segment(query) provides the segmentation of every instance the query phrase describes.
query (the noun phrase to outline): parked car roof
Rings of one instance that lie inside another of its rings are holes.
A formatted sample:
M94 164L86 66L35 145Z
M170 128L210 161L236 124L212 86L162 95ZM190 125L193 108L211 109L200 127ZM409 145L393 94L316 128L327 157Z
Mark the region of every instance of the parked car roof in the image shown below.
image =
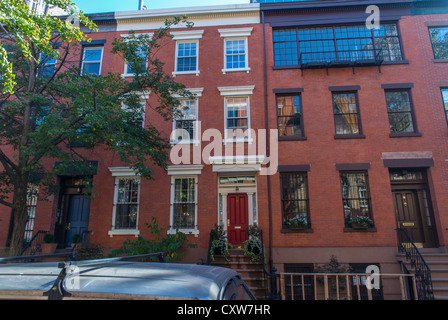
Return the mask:
M75 261L64 263L52 262L17 263L0 265L0 297L6 298L23 297L31 298L48 297L52 291L60 291L61 297L65 298L132 299L199 299L210 300L233 299L255 299L253 295L235 270L213 266L170 263L123 261L111 259L94 260ZM58 285L58 276L60 281L62 285Z

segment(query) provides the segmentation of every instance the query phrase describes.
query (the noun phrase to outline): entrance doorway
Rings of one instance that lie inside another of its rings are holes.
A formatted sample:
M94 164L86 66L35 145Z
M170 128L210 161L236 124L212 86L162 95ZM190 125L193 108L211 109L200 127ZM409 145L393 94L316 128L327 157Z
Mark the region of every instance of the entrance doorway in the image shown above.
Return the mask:
M227 228L228 238L228 242L233 245L243 245L244 241L248 239L247 229L249 225L248 218L248 194L227 194L227 212L228 224Z
M422 169L391 169L390 174L395 213L398 227L405 229L408 233L415 244L420 247L434 247L438 246L434 221L433 214L426 177L426 171Z
M80 178L65 178L61 178L61 189L59 197L58 207L55 228L55 239L58 244L58 248L62 248L71 247L74 235L80 235L83 231L88 229L90 209L90 200L84 192L83 183Z

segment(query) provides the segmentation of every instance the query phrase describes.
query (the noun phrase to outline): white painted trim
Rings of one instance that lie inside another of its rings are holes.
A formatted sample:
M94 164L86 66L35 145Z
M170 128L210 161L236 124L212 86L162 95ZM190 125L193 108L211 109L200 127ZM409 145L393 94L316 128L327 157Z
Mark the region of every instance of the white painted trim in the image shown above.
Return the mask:
M141 30L143 31L156 29L163 27L166 20L178 16L187 15L189 21L193 21L195 27L200 27L217 26L222 27L228 25L239 25L260 24L260 4L256 3L250 3L248 4L240 4L209 6L204 6L177 8L173 8L150 10L140 10L115 12L114 15L117 22L117 31L122 32L130 30ZM172 28L186 28L186 23L180 23Z
M112 175L112 176L119 177L131 177L136 176L138 175L137 170L129 167L110 167L108 168Z
M253 86L234 86L222 87L218 87L218 91L220 91L221 96L234 96L249 95L253 94L253 91L255 87L255 85L251 85Z
M252 31L253 31L253 27L249 27L245 28L232 28L222 29L218 29L219 34L220 32L221 37L246 37L250 36Z
M168 175L173 176L177 176L181 175L188 176L193 176L200 175L204 165L175 165L173 166L168 166L167 169Z
M222 73L225 74L228 72L233 72L244 71L248 74L250 70L249 63L248 42L248 37L228 37L224 38L223 53L223 66ZM245 53L245 67L243 68L227 68L227 61L226 46L226 42L229 41L235 41L237 40L242 40L244 41Z
M101 57L99 61L100 66L99 69L99 76L101 76L102 69L102 65L104 54L104 46L87 46L83 48L82 56L81 71L82 72L83 72L85 61L85 54L87 50L101 49ZM95 62L90 61L86 64L92 64Z
M184 171L180 170L179 169L178 173L171 176L170 204L170 229L167 230L167 234L175 234L177 230L180 232L187 234L194 234L196 237L199 233L199 229L197 229L198 217L198 175L201 173L195 173L194 168L195 166L198 169L202 170L203 165L193 165L189 166L187 165L185 166L174 166L168 167L168 170L173 169L176 167L184 167ZM175 189L174 187L176 178L193 178L195 181L195 228L191 229L192 228L186 229L175 229L172 227L174 223L174 211L173 213L174 205ZM190 170L186 168L185 167L190 167Z
M179 75L194 74L198 76L200 72L199 69L199 41L198 39L194 39L192 40L180 40L176 41L175 52L175 63L174 70L172 73L173 76ZM180 43L191 43L193 42L197 43L196 44L196 70L186 71L177 71L178 69L178 47Z
M188 40L201 39L204 33L204 30L191 30L189 31L179 31L173 32L172 30L171 35L173 36L172 39L176 41L181 40Z
M112 216L111 230L108 231L108 234L111 238L115 235L134 235L136 238L140 233L138 227L139 223L140 207L141 181L140 177L136 177L136 175L129 174L127 175L121 175L115 176L114 187L113 209ZM139 185L137 198L138 200L137 212L136 227L135 229L115 229L116 211L117 206L118 202L118 189L119 179L127 178L136 179L140 180L138 184ZM128 169L122 172L129 172L129 168L108 168L112 172L112 176L114 176L114 172L110 169ZM115 171L118 172L120 171Z
M196 96L197 97L201 97L203 92L204 88L185 88L185 90L190 92ZM176 93L171 94L171 96L175 98L186 99L186 97L184 97Z

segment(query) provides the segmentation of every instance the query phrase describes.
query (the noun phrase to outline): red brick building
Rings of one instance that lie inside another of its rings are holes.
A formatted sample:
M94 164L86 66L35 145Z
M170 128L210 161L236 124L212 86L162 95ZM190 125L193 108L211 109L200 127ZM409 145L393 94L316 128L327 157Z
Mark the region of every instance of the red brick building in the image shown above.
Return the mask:
M172 163L164 170L156 167L154 180L148 181L138 176L113 154L96 149L86 155L98 168L93 177L95 196L92 200L84 199L74 178L60 177L61 191L47 202L37 203L31 233L45 229L55 234L61 249L69 245L74 234L87 229L92 231L90 240L107 248L118 248L125 239L150 234L144 224L154 217L167 232L183 231L198 248L185 250L184 262L206 260L210 231L216 223L225 227L230 244L241 245L246 237L245 228L256 222L263 231L268 260L279 271L313 271L316 265L327 263L332 255L360 270L369 265L377 265L383 273L402 273L397 257L397 226L406 229L419 247L445 250L448 245L447 155L448 65L448 16L446 4L436 1L340 1L306 1L123 12L93 15L100 28L84 51L97 52L100 59L89 61L80 59L83 67L92 67L101 74L117 71L125 77L133 76L121 58L110 53L113 39L124 36L130 31L152 34L168 17L183 13L196 25L190 29L179 27L172 30L173 38L165 43L159 54L164 57L166 71L197 95L197 99L183 102L191 110L172 122L166 122L148 107L144 119L156 125L173 143ZM10 211L0 208L1 225L0 244L6 244ZM375 5L380 11L379 28L365 26L372 12L366 12L367 5ZM352 220L360 216L368 217L372 222L367 229L358 230ZM301 230L295 230L289 223L294 218L301 218L306 224ZM253 130L245 136L232 136L231 129ZM152 97L149 92L141 97L150 106ZM182 162L174 157L183 154Z

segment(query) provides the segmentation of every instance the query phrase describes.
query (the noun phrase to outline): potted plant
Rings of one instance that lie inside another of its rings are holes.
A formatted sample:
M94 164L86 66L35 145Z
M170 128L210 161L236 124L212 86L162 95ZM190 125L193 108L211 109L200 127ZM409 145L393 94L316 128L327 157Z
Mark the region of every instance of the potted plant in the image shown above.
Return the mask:
M227 244L227 240L223 226L219 225L220 226L216 225L215 226L211 233L211 239L212 239L210 247L210 257L212 261L215 261L214 256L216 255L220 255L224 256L227 260L228 251Z
M73 234L72 241L72 248L76 246L77 243L80 236L80 234L75 234L74 236Z
M353 229L366 229L372 226L373 226L373 220L370 218L366 216L356 216L358 217L352 218L349 221Z
M288 222L288 224L291 230L301 230L305 229L307 225L307 221L306 218L300 217L292 217Z
M251 261L255 261L260 259L262 255L263 251L263 248L262 243L260 239L260 231L257 225L258 224L252 224L254 225L248 227L247 232L249 236L248 241L247 239L244 243L244 254L249 256L251 257Z
M44 254L52 254L54 253L57 246L57 243L55 243L55 238L53 234L47 233L44 237L44 241L41 245L41 253Z

